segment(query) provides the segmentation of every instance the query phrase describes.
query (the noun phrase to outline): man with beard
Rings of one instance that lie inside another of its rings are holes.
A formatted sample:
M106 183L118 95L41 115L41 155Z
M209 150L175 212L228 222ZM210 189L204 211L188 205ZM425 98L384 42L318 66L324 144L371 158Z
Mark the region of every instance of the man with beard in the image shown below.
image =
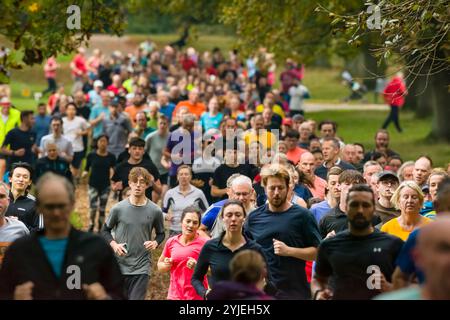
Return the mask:
M394 218L398 217L400 215L400 211L395 208L391 202L391 199L395 191L399 185L399 180L396 174L390 171L382 171L378 176L378 181L376 186L378 193L379 197L376 203L375 215L381 218L381 223L383 224Z
M384 129L380 129L376 132L375 139L375 149L366 153L363 161L364 163L370 160L373 154L377 152L386 155L387 158L394 156L399 156L399 154L391 149L389 147L389 141L390 139L388 131Z
M285 167L274 164L261 171L262 184L267 194L268 202L255 210L248 216L244 229L247 235L261 245L268 261L268 266L274 283L278 290L276 298L281 299L310 299L310 290L305 271L305 262L315 260L318 246L321 239L316 221L311 213L306 209L292 203L287 197L290 186L290 175Z
M374 193L368 185L355 185L349 190L346 204L346 208L349 225L349 229L339 233L335 236L324 240L319 246L315 272L311 285L313 299L322 300L332 299L337 300L346 299L344 300L370 299L382 292L389 291L391 287L390 280L395 267L395 260L401 249L403 243L400 239L377 230L371 225L375 210L375 200Z

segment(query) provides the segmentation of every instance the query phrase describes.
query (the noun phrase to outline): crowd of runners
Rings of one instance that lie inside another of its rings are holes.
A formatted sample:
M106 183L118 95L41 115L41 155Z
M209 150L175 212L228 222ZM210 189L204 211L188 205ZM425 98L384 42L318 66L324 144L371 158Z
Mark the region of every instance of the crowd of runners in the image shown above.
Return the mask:
M168 46L161 48L146 40L132 53L104 53L97 49L89 54L81 47L69 65L74 82L71 89L58 85L58 64L53 56L48 59L43 70L49 86L43 93L48 100L38 105L36 111L18 110L11 104L9 87L0 87L0 144L0 299L145 299L152 272L171 273L167 300L290 299L450 299L450 166L436 167L427 155L408 160L389 147L390 137L386 128L392 120L400 132L398 110L403 104L406 90L400 73L386 85L383 95L392 112L381 129L374 133L375 148L371 150L357 141L344 141L339 138L338 124L331 119L318 123L304 114L304 102L311 94L302 83L305 72L304 65L288 58L277 82L274 57L263 49L245 60L235 51L224 53L219 49L201 53L192 48L181 50ZM77 230L71 223L77 201L89 202L89 225L86 231ZM75 199L75 188L87 188L89 199ZM152 266L152 256L158 248L163 249L156 266ZM108 201L115 202L107 213Z

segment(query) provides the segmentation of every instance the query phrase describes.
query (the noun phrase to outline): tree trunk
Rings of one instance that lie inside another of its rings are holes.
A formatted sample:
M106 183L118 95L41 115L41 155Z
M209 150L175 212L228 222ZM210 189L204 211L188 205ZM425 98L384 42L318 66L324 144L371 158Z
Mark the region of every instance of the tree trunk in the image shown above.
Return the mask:
M450 105L449 101L450 97L449 89L450 79L450 73L444 70L434 75L430 76L429 80L430 80L429 86L431 87L431 102L433 113L432 136L450 143Z

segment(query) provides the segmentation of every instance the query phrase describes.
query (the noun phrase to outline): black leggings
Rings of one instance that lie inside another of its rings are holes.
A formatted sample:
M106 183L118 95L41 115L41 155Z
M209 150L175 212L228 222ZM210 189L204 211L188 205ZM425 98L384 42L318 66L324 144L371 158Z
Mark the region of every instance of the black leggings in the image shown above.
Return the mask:
M390 123L392 121L393 121L396 127L399 132L402 132L399 121L399 107L390 105L391 109L390 113L386 119L382 127L384 129L386 129Z

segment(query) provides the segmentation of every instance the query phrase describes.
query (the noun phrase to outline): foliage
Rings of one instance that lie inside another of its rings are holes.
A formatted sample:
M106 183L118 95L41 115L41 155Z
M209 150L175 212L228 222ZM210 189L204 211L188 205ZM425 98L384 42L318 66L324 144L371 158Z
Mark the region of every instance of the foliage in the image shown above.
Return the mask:
M419 76L431 76L450 69L450 13L448 0L383 0L376 4L369 1L364 5L376 8L380 13L379 25L373 26L373 13L368 13L368 10L363 10L355 14L342 14L336 11L331 7L319 6L317 11L328 14L331 21L333 32L347 38L349 44L358 45L362 38L369 36L380 37L382 41L379 46L373 49L373 53L380 62L397 53L398 63L404 63L408 73L415 78Z
M0 63L2 67L0 71L0 82L9 82L8 69L19 69L26 65L40 64L46 58L52 55L67 54L88 41L93 32L111 32L117 35L121 34L125 26L124 21L124 10L121 0L94 0L90 1L76 0L38 0L26 1L2 0L0 6L1 17L0 22L0 34L6 37L13 45L9 54L5 55ZM67 13L67 8L72 5L78 5L80 9L80 29L69 29L66 24L71 12Z

